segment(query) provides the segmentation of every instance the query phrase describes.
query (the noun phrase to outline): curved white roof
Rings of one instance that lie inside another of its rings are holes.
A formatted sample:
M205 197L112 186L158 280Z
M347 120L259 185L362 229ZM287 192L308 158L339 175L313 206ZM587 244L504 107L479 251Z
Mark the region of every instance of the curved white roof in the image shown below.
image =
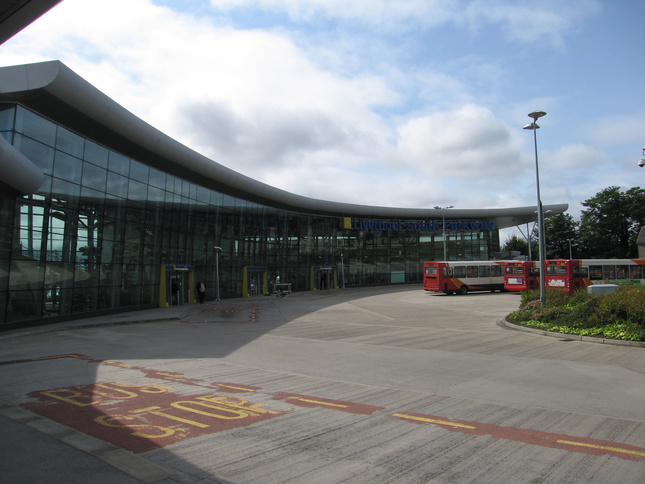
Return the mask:
M0 68L0 102L17 102L76 132L127 156L194 183L216 191L264 205L300 213L388 219L438 219L443 215L440 209L381 207L319 200L294 194L265 184L229 169L188 148L141 120L87 82L59 61ZM534 221L536 217L535 206L526 207L485 209L450 209L452 219L475 219L494 218L497 228L504 228ZM23 178L35 176L28 170L23 170L16 184L7 183L23 193L26 186L34 186ZM544 205L544 210L554 214L566 212L568 204ZM0 164L0 176L6 181L7 164Z

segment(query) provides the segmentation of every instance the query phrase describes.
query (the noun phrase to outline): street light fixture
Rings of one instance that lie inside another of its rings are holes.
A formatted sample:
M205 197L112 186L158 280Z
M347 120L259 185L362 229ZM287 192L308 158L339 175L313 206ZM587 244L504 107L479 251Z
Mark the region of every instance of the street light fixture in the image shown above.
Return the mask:
M536 123L537 119L546 115L545 111L535 111L528 114L529 117L533 119L533 122L526 125L523 129L528 130L532 130L534 134L535 164L536 174L537 207L539 256L540 262L540 301L543 306L546 302L546 269L545 252L544 213L543 214L542 203L540 193L540 187L537 140L537 130L541 127Z
M219 269L219 255L222 249L218 246L214 246L215 254L216 279L216 301L220 301L220 290Z
M451 206L442 207L440 206L436 206L433 208L442 210L442 220L443 242L443 260L446 261L447 259L446 233L445 226L445 210L448 209L453 208L455 207L451 205Z

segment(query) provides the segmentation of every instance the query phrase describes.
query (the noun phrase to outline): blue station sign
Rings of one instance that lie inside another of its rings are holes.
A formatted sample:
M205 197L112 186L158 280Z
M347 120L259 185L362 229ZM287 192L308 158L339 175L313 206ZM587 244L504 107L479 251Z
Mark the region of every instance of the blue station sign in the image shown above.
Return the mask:
M445 230L456 231L491 231L495 229L495 221L474 221L452 220L445 220L445 228L442 221L434 220L400 220L396 221L374 220L348 217L344 217L344 228L348 229L378 231L441 231Z

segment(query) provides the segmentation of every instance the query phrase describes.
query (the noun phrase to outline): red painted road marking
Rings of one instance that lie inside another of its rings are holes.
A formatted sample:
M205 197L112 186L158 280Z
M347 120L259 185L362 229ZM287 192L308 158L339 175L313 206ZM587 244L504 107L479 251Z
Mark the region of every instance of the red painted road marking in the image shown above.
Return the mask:
M488 435L497 438L546 447L597 455L611 454L628 460L638 460L645 457L645 449L640 447L601 440L577 437L540 431L473 422L458 420L447 419L435 416L415 413L397 413L392 416L417 423L427 423L440 426L450 431L466 433L474 435Z
M263 404L254 404L244 398L228 395L205 394L188 396L173 393L170 387L160 385L136 386L113 383L103 383L29 393L30 397L41 401L22 405L33 412L136 453L144 452L198 436L245 426L282 415L286 413L266 409Z
M136 452L143 452L186 438L245 425L288 413L270 411L239 397L209 394L189 397L172 394L169 387L162 385L135 386L118 383L99 383L91 385L29 393L44 403L28 403L23 406L37 413ZM518 442L596 455L610 454L629 460L645 459L645 448L614 442L476 422L457 420L417 413L394 413L393 417L417 423L438 425L448 430L476 435L485 435ZM262 387L226 382L214 382L209 384L198 379L189 378L180 373L155 370L123 363L98 360L85 355L72 353L21 360L0 362L4 365L68 358L140 371L147 377L229 393L255 393ZM318 407L368 415L385 408L371 405L285 392L269 394L276 400L283 400L298 407ZM103 426L103 432L93 433L85 428L88 424L84 421L74 425L79 418L79 407L97 415L93 422ZM123 435L153 439L147 444L138 440L122 445L110 439L124 440ZM145 404L156 404L134 409L124 403L135 400L145 397ZM199 419L204 418L241 422L215 425L212 420L205 422ZM158 417L170 420L172 425L164 426L157 422ZM73 405L74 411L69 412L69 407L61 408L60 404ZM112 409L128 412L114 415ZM181 412L188 412L189 417L182 416ZM117 429L106 433L105 428Z

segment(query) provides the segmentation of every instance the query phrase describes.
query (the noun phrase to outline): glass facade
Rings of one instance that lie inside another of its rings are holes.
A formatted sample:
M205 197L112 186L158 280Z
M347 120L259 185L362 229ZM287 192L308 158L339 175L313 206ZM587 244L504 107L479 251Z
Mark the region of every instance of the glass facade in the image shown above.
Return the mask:
M46 180L37 193L21 197L3 190L0 196L0 322L4 324L159 305L164 266L189 266L197 280L204 280L212 300L218 275L221 298L269 292L249 290L249 284L258 284L259 277L248 277L248 267L265 270L268 282L290 282L293 290L316 290L342 286L421 282L423 261L443 259L444 243L440 219L431 230L377 230L346 228L343 213L336 217L307 214L272 208L223 194L186 181L148 166L144 160L130 159L18 105L0 104L0 134L43 171ZM447 230L447 259L452 260L490 260L499 247L498 230ZM216 267L214 246L222 248Z

